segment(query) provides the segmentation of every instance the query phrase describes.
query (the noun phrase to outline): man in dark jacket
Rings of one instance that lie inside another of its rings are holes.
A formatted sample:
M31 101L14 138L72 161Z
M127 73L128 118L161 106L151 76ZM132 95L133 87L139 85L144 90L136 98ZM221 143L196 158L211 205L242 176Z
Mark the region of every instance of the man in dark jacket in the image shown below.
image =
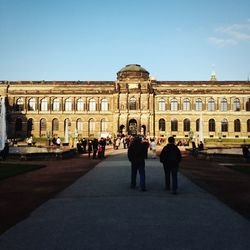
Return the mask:
M131 188L135 188L136 186L136 182L137 170L139 171L140 177L140 185L141 191L146 191L145 182L145 156L146 156L145 152L145 148L141 141L142 140L138 137L135 137L131 143L128 149L128 158L131 163Z
M160 156L160 161L163 163L165 175L165 185L166 190L170 190L170 173L172 176L172 194L176 194L177 189L178 185L177 176L179 166L179 162L180 162L182 158L181 155L179 148L175 145L175 141L174 137L169 137L168 140L168 144L163 148L161 153Z

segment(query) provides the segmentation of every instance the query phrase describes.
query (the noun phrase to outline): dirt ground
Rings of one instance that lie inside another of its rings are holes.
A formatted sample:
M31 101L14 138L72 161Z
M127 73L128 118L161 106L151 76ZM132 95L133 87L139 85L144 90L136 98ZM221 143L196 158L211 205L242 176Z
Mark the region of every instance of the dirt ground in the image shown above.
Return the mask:
M229 168L225 166L228 162L227 163L205 160L197 159L192 156L186 154L182 163L181 162L180 172L187 177L193 182L216 197L246 218L250 221L250 174L240 172ZM232 162L231 164L244 167L249 167L249 163L237 162Z
M36 162L47 166L35 171L26 173L0 181L0 234L27 217L36 208L46 201L51 198L71 184L77 179L82 176L95 166L100 160L87 159L86 155L81 155L72 159ZM215 162L195 159L191 156L185 154L179 170L192 181L218 198L232 208L250 220L250 175L237 172Z

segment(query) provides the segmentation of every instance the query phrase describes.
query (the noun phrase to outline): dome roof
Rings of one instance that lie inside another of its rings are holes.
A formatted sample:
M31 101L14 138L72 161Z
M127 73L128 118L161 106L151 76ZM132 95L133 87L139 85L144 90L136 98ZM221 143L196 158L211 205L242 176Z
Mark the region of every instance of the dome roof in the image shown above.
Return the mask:
M140 66L142 65L136 64L129 64L127 65L121 69L118 73L121 72L142 72L149 73L147 70L142 67Z
M149 72L138 64L128 64L117 73L117 79L121 81L134 80L149 80Z

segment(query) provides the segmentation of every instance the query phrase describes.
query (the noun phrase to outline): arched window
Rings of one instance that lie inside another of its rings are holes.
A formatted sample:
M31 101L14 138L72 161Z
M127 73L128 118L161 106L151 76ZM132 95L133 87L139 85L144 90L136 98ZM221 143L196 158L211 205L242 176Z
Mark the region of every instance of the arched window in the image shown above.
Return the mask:
M42 111L48 111L48 102L46 98L44 98L41 100L40 109Z
M196 131L199 132L200 123L200 119L197 119L196 122Z
M56 118L55 117L52 121L52 135L55 131L59 131L59 120Z
M172 121L171 119L171 131L178 131L178 123L177 119L173 119Z
M43 132L47 130L47 123L45 119L43 117L40 121L40 131Z
M165 101L162 97L159 101L159 111L165 111L165 106L166 108Z
M185 132L190 131L190 120L186 118L185 120L184 118L183 125L183 129Z
M239 98L235 98L233 102L233 111L240 111L240 102Z
M198 98L196 99L195 108L197 112L202 111L202 99L200 98Z
M89 111L96 111L96 103L95 99L90 99L89 104Z
M186 97L183 101L183 111L190 111L190 100L187 98Z
M132 110L136 110L136 105L137 107L136 103L136 99L137 98L133 97L131 99L130 97L129 104L129 109Z
M222 112L226 112L227 110L227 99L225 98L224 97L221 101L221 110Z
M170 106L171 111L177 111L178 109L178 102L176 98L175 98L173 99L172 99L170 104L171 108Z
M160 119L159 122L159 131L165 131L165 120L164 119Z
M102 99L101 102L101 111L108 111L108 100L106 99Z
M210 124L208 124L209 126L209 132L215 132L215 120L214 119L210 119L208 123Z
M76 110L79 111L83 111L84 109L84 103L82 99L83 98L79 98L77 101L76 106Z
M250 97L246 103L246 111L250 111Z
M250 132L250 119L248 119L247 122L247 132Z
M68 97L65 101L65 111L72 111L72 100L69 98Z
M95 123L94 119L90 119L89 122L89 133L91 134L95 132Z
M228 132L228 123L227 119L223 119L221 122L221 131L224 132Z
M81 131L83 131L83 125L82 118L81 120L80 118L76 120L76 128L78 132Z
M15 131L17 132L21 132L22 130L22 119L20 118L16 118L15 125Z
M52 105L52 111L60 111L60 100L57 98L53 100Z
M215 102L213 98L210 98L208 101L208 111L215 111Z
M105 119L102 119L101 122L100 126L101 124L100 128L101 126L101 132L107 132L107 127L108 129L107 122Z
M31 98L30 100L29 98L28 105L28 110L31 111L35 111L36 109L36 102L35 98Z
M235 119L237 120L234 120L234 132L241 132L241 124L239 119Z
M22 98L18 98L16 102L16 111L23 111L24 109L24 102Z

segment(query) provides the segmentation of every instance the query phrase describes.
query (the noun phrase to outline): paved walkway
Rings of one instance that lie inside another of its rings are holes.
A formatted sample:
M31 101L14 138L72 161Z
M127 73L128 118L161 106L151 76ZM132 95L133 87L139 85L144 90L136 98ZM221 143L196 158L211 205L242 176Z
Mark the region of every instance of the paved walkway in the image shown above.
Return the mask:
M79 179L64 191L35 210L30 217L12 228L0 237L0 250L6 250L23 249L27 250L74 249L122 249L126 250L137 249L221 249L249 249L250 243L250 222L195 185L183 176L179 174L179 194L175 196L163 190L164 185L163 178L163 169L158 159L147 159L146 164L146 174L147 192L140 192L139 189L133 190L129 189L130 171L130 165L126 157L126 152L122 150L117 150L110 157L98 164L95 168Z

